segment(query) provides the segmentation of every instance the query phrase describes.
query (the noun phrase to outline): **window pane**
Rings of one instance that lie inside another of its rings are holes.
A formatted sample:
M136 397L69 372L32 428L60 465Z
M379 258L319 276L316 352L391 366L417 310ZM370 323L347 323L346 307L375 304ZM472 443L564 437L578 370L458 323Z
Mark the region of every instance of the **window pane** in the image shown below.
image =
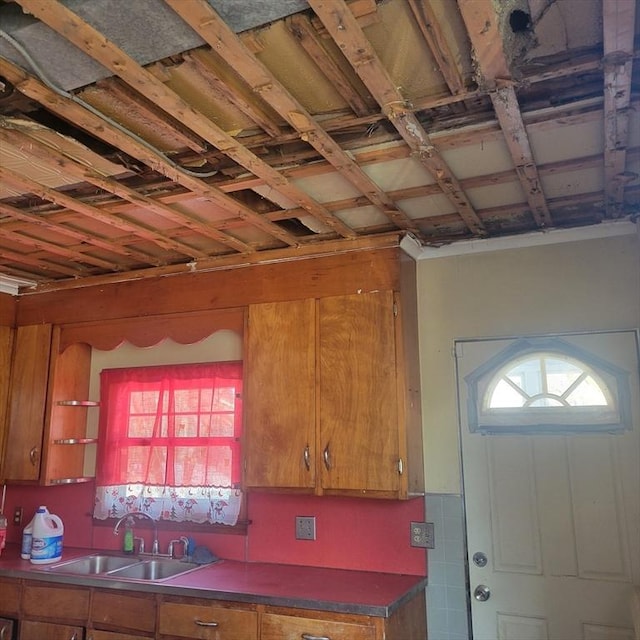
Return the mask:
M489 408L507 408L520 407L524 406L525 401L525 397L515 389L509 383L502 379L497 384L490 399Z
M545 364L547 375L547 386L549 393L559 396L562 396L567 390L582 374L582 370L576 366L567 361L553 358L545 358Z
M609 404L601 388L591 376L588 376L568 395L567 400L571 406L606 406Z

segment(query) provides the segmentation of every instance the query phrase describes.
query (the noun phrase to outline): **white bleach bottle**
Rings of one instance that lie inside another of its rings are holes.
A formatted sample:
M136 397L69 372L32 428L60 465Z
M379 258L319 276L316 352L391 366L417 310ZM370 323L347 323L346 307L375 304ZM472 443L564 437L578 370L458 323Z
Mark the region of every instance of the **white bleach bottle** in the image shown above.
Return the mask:
M55 562L61 559L62 553L64 527L62 521L57 515L49 513L45 506L41 506L37 510L33 520L33 527L30 560L32 564L42 564Z

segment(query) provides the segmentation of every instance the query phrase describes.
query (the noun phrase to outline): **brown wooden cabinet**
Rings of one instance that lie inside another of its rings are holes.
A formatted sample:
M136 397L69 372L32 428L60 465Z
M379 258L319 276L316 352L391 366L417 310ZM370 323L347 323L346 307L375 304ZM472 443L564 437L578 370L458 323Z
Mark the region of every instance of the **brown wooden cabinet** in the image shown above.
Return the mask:
M19 640L83 640L138 640L153 638L160 640L299 640L303 638L328 638L344 640L424 640L426 636L426 612L424 591L419 591L386 617L351 613L343 613L200 598L130 590L110 589L44 583L40 581L3 578L0 582L0 613L19 621Z
M79 626L33 621L28 620L21 623L18 639L21 640L82 640L84 636L84 628Z
M21 590L20 587L20 583L14 580L6 579L0 579L0 616L15 617L19 611Z
M306 615L282 615L271 613L265 613L262 618L260 640L297 640L301 638L310 639L329 639L338 638L342 640L376 640L376 630L374 626L360 622L356 616L342 616L334 615L333 619L304 617Z
M90 626L95 629L108 631L112 630L124 633L148 632L153 634L156 624L156 602L154 598L144 594L139 595L110 590L96 590L93 593L91 604L91 621ZM93 630L94 635L98 632Z
M158 637L169 640L178 638L208 640L258 640L258 613L244 605L232 603L206 601L205 600L164 598L160 605L158 621Z
M40 477L40 466L42 453L43 435L52 333L51 325L42 324L20 327L16 330L12 366L8 416L7 443L4 459L3 476L4 480L37 481Z
M393 498L404 498L423 492L422 451L417 334L411 321L412 307L402 305L400 295L390 290L250 306L248 316L245 456L246 460L245 484L247 488L274 489Z
M4 454L3 477L6 481L31 482L43 484L55 484L85 480L83 473L87 407L84 403L88 394L91 348L84 343L72 344L60 353L60 328L43 324L17 327L16 333L8 408L7 443Z

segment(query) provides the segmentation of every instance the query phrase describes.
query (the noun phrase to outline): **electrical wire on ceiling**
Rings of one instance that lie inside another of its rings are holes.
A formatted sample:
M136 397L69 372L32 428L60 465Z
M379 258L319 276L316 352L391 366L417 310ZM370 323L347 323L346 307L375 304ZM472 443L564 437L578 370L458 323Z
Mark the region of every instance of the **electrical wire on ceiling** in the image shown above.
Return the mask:
M163 152L139 136L108 116L96 109L90 104L54 84L48 78L40 66L33 58L22 44L5 31L0 28L0 37L9 43L27 62L33 71L44 84L58 95L74 102L117 129L137 142L153 153L159 156L174 169L189 176L199 178L207 178L216 175L218 171L204 172L196 172L181 166L171 159ZM15 64L4 57L0 55L1 60Z

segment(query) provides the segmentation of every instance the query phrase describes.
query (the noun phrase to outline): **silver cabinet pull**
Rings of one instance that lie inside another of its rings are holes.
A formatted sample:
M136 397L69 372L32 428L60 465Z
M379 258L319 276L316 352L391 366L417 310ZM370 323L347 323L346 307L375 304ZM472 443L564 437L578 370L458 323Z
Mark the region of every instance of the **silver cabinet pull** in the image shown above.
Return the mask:
M220 623L213 621L207 622L198 619L194 619L195 624L199 626L206 627L218 627Z
M304 450L303 457L305 466L307 470L310 470L310 454L309 445L306 445Z
M329 444L327 444L323 452L323 458L326 469L329 470L331 469L331 461L329 449Z
M304 640L330 640L332 639L328 636L318 636L311 634L306 633L302 633L301 635L301 639Z
M37 447L33 447L30 451L29 453L29 457L31 464L35 466L37 462L38 456L38 449Z

